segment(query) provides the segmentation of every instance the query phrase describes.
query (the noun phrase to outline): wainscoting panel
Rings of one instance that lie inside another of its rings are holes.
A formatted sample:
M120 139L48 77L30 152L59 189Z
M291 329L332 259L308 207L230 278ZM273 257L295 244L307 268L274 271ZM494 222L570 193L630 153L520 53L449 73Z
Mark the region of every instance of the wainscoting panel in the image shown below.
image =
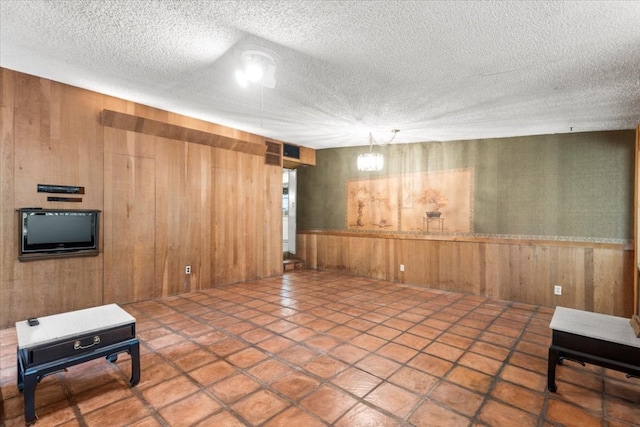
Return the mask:
M309 231L299 231L297 237L297 256L304 259L308 268L340 271L347 274L387 280L405 284L493 297L506 300L550 307L563 306L619 316L630 317L633 309L633 252L623 245L591 243L475 238L455 240L416 238L400 235L364 235L360 233ZM562 285L562 295L554 295L554 285ZM400 272L400 264L404 264L404 272Z

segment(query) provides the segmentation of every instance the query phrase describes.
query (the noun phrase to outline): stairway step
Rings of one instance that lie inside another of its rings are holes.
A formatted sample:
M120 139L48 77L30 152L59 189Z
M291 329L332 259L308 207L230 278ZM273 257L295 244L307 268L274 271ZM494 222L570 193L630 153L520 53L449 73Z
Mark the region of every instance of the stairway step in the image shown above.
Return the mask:
M299 259L292 258L284 260L283 261L283 267L284 271L301 268L305 268L305 261Z

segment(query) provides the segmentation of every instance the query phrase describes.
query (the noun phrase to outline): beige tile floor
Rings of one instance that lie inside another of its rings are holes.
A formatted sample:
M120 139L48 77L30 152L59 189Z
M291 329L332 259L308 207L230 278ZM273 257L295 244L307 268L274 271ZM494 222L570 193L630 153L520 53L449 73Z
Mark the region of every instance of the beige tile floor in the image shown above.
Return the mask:
M125 353L114 365L101 358L44 378L36 389L37 426L265 426L307 427L332 425L341 427L380 426L640 426L640 379L627 379L623 374L593 366L582 367L569 361L557 368L558 393L546 392L546 367L552 309L450 292L439 291L309 270L296 270L278 277L122 306L137 319L137 330L141 343L142 380L136 387L129 387L130 359ZM23 400L16 387L15 328L0 329L0 390L2 401L0 423L9 426L24 425Z

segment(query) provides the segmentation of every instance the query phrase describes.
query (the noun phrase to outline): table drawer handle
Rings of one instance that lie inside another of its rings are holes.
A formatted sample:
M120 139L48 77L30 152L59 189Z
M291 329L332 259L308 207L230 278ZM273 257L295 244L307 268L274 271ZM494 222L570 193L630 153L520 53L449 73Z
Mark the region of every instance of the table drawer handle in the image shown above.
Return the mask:
M89 348L95 345L100 343L100 338L99 336L95 336L93 337L93 341L92 343L88 345L82 346L80 340L75 341L74 344L74 350L85 349Z

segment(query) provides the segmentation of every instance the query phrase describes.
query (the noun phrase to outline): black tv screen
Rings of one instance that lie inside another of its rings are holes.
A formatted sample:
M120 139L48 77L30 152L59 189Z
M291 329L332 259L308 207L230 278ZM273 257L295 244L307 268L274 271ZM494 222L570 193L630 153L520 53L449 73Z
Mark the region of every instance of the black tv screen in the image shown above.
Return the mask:
M99 211L91 210L61 210L24 208L19 210L21 220L20 249L20 256L29 258L39 254L62 255L72 256L77 255L98 255Z

